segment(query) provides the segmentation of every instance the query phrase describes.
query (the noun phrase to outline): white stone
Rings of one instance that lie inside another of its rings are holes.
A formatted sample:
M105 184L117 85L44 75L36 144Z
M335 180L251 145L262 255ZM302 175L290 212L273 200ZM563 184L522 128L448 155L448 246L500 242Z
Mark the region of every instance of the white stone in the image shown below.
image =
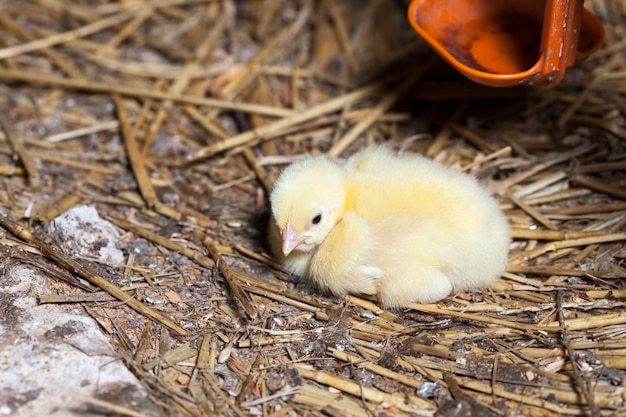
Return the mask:
M57 235L60 239L63 250L74 256L80 257L87 256L95 257L101 260L120 264L124 262L124 254L117 246L120 236L118 229L111 223L101 218L94 207L82 205L71 208L53 220L49 226L49 233Z
M153 416L159 415L158 409L135 377L119 358L94 320L86 314L67 313L62 306L49 304L38 305L37 296L50 293L47 278L38 271L25 266L16 265L6 269L6 274L0 281L0 305L4 311L0 319L0 416L7 415L18 417L43 416L74 417L101 414L76 396L98 398Z

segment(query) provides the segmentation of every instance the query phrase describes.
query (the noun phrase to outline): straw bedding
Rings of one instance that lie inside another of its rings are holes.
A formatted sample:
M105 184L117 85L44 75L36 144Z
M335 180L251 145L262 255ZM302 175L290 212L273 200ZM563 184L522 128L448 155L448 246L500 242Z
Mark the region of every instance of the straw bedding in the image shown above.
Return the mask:
M405 22L406 1L246 1L158 0L151 2L0 2L0 186L2 267L23 261L48 271L56 296L42 296L39 302L79 308L97 320L116 346L120 356L153 396L163 415L197 416L394 415L485 416L626 415L626 319L624 275L626 208L626 74L624 64L626 4L622 0L586 2L607 26L606 46L582 65L570 70L560 87L550 90L526 87L493 90L462 79L423 43ZM422 154L477 177L498 199L513 229L509 268L499 283L484 291L454 295L435 305L413 305L401 311L382 311L371 300L331 298L292 280L267 254L265 236L268 211L266 196L282 166L305 155L323 153L342 158L370 143L384 143L398 150ZM99 242L93 243L92 256L71 256L47 225L62 212L86 204L123 231L117 244L125 256L123 264L98 260ZM84 400L90 409L138 416L143 410L94 398Z

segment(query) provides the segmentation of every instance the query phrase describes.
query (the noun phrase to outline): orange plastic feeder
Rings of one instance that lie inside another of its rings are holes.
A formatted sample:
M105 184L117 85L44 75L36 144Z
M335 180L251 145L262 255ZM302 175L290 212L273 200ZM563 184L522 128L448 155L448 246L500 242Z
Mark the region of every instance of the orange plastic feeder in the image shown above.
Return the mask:
M559 83L563 77L567 68L584 60L602 45L605 35L604 29L599 19L583 7L583 0L413 0L408 11L409 19L414 29L443 57L460 72L473 81L490 86L500 87L529 84L551 87Z

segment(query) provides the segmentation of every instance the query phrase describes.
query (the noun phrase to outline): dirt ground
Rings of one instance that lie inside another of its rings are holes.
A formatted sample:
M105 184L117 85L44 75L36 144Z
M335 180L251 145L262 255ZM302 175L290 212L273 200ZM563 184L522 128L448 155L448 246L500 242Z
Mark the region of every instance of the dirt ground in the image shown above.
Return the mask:
M87 388L70 379L58 384L80 393L71 407L75 415L254 416L558 416L626 416L626 249L626 1L590 0L585 3L605 24L607 38L603 47L585 62L569 70L561 84L552 89L534 87L488 88L467 80L452 69L411 29L406 17L407 1L224 0L0 1L0 276L2 280L0 330L0 414L9 415L37 400L37 390L15 402L20 381L9 377L20 366L10 348L27 333L15 330L24 309L46 306L46 314L71 314L80 323L93 322L115 350L106 354L123 365L145 395L134 396L98 389L98 378ZM429 157L474 176L498 199L514 235L506 274L488 290L453 295L438 303L387 312L371 299L331 297L291 278L268 254L266 241L269 212L267 197L274 179L286 164L313 153L343 158L371 143ZM53 338L82 347L67 327L40 322L33 352ZM17 281L42 279L35 295L20 293Z

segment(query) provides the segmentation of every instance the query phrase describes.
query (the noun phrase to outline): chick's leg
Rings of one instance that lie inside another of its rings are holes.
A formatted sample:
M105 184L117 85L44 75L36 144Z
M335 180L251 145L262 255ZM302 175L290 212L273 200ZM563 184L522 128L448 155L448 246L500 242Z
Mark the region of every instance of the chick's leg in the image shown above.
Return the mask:
M430 303L438 301L448 296L452 291L452 285L449 279L442 271L432 268L421 268L406 275L398 275L388 274L381 283L379 298L380 303L386 308L400 308L412 303Z
M448 246L442 241L440 228L433 222L422 221L418 219L396 218L391 218L383 222L378 223L374 231L376 238L377 246L376 251L377 263L385 272L385 276L379 283L379 299L384 306L393 308L406 306L411 303L429 303L438 301L448 296L453 288L452 282L445 271Z

